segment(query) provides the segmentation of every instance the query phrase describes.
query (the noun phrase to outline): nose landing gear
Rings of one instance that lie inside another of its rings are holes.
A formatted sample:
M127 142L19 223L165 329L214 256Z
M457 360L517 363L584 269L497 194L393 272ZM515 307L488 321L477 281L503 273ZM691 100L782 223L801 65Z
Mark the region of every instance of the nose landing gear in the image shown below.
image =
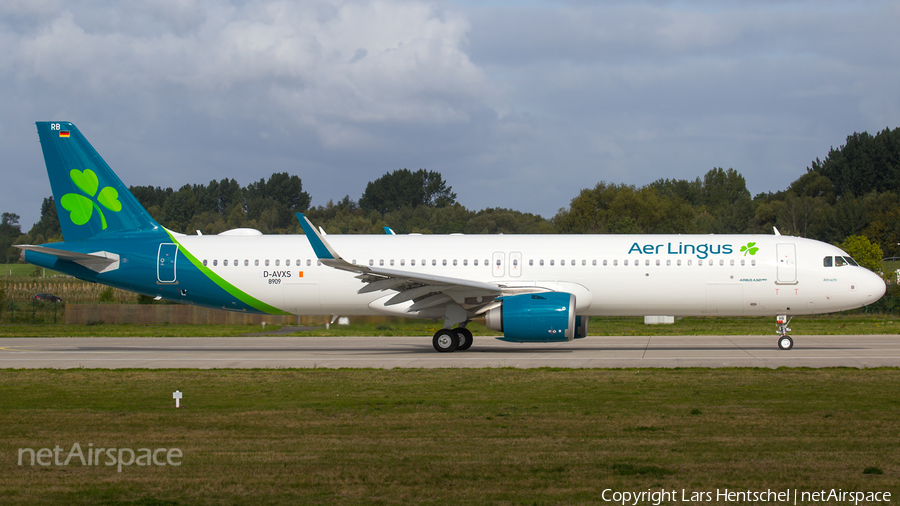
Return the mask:
M777 315L776 317L778 340L778 347L782 350L790 350L793 346L793 341L791 337L787 335L791 330L788 326L792 318L785 315Z

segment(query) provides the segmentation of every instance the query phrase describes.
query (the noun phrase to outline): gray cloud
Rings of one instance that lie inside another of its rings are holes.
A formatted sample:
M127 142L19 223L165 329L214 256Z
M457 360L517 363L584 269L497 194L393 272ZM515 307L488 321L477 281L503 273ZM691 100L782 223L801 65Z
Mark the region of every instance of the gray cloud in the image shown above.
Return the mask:
M0 134L5 179L18 182L2 188L3 210L20 213L27 229L37 218L40 199L50 193L32 122L46 119L74 120L127 184L175 186L232 176L245 184L280 170L298 174L318 205L347 194L358 199L367 182L399 167L441 170L464 204L473 208L500 206L551 215L584 188L603 180L643 185L659 177L693 178L718 165L743 172L753 192L783 189L814 159L855 131L897 126L900 50L892 41L900 10L893 2L700 2L446 2L321 0L316 2L167 0L136 3L29 0L3 2L0 12L0 103L5 112Z

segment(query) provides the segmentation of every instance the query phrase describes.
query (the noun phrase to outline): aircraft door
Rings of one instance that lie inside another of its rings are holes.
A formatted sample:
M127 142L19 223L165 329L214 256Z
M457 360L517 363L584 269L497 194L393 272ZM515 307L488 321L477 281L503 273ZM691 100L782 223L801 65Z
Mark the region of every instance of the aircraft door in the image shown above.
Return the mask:
M521 252L511 252L510 255L509 276L514 277L520 277L522 273L522 256Z
M178 244L166 243L159 244L157 267L157 277L159 282L164 283L174 283L176 280L176 259L178 248Z
M494 252L491 264L492 272L494 277L503 277L505 274L505 264L504 266L505 254L502 252Z
M796 257L795 244L776 244L777 264L777 282L788 284L797 282Z

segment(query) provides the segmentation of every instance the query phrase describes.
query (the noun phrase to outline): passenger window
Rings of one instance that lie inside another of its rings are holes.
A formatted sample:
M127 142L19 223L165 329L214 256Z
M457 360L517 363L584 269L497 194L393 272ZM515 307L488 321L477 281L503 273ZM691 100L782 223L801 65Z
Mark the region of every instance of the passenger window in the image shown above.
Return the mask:
M745 260L743 259L741 259L740 264L742 267L745 266Z
M479 260L475 259L473 261L473 266L478 266L478 261Z
M415 266L416 264L416 263L415 259L411 259L411 266Z
M391 259L390 262L390 266L394 266L394 259Z
M455 258L452 262L453 267L454 266L457 266L457 261Z
M731 259L730 262L730 266L734 266L735 264L734 259Z
M385 260L381 259L379 261L379 266L384 266L384 261Z
M542 266L544 265L544 261L542 258L539 262L539 265Z
M554 266L555 262L552 258L550 261L550 266Z
M617 259L614 259L613 262L613 266L617 266L618 264L618 263Z
M582 260L582 266L586 266L586 260Z
M826 267L832 267L833 265L833 258L830 256L825 256L823 260L823 266Z
M207 266L208 261L205 258L202 262L203 267L204 266Z
M401 259L400 262L400 266L405 266L405 259Z
M603 266L607 266L607 260L604 259L602 263Z
M309 258L306 262L307 267L308 266L311 266L311 261ZM370 264L371 266L371 263Z
M299 267L300 265L301 267L302 263L300 259L297 259L295 265ZM356 263L355 258L353 261L354 265Z
M680 259L678 259L676 263L678 267L682 265L682 260Z
M244 266L249 266L249 260L245 259L244 262ZM299 261L298 264L299 266Z
M625 259L623 264L624 266L628 266L629 264L627 259Z
M757 260L753 259L751 261L751 266L756 266L756 261Z
M264 263L266 265L264 266L269 266L270 262L269 259L266 259Z
M444 259L442 261L442 266L446 266L447 265L447 261L448 260ZM499 264L499 259L498 261L498 266Z
M574 260L575 259L571 260L571 266L575 266L576 265L576 261Z
M645 260L645 266L649 266L650 265L650 261L649 260Z
M214 259L213 262L213 266L217 266L217 259Z
M661 264L660 260L658 258L655 262L656 266L660 266Z
M369 266L374 266L374 261L375 260L371 259L369 261Z
M529 262L529 266L533 266L534 264L534 263L533 259L530 259Z
M275 262L275 266L280 266L280 259L276 259Z
M288 258L285 263L286 266L290 266L291 264L290 260Z
M432 261L432 266L436 266L436 261L434 258Z
M720 260L719 263L720 266L724 266L724 260Z
M465 259L463 261L463 266L467 266L468 265L468 261L469 260Z
M257 266L259 266L259 260L257 259L254 260L254 265Z
M223 261L223 266L228 266L228 260L226 259L224 260Z
M692 261L693 260L689 259L688 258L686 266L687 265L688 266L692 266Z
M322 265L322 262L319 260L317 260L317 264L315 265L320 266Z
M501 266L501 260L499 259L497 259L496 264L497 267Z
M594 260L592 260L592 266L597 266L597 262L594 258Z
M519 260L515 259L513 261L513 266L516 267L518 266L518 261ZM454 259L454 266L456 261Z

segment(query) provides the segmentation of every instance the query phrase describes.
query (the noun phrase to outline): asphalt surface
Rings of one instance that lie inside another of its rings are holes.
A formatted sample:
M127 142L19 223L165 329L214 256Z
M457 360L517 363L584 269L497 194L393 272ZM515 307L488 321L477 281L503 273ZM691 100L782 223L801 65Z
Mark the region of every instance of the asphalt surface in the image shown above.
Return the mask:
M546 367L580 368L663 367L851 367L855 368L900 367L900 335L794 336L794 348L785 352L777 348L776 337L740 336L592 337L567 343L517 344L476 336L474 345L467 351L440 354L433 349L430 337L299 337L267 336L204 338L0 338L0 368L372 368L508 367L523 368Z

